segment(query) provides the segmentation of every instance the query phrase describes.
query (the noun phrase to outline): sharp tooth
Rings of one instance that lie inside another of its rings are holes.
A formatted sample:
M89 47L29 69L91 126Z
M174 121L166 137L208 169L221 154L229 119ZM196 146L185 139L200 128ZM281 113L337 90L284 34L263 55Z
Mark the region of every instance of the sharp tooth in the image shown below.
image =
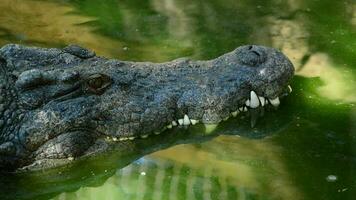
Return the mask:
M119 137L119 141L124 141L129 139L125 137L124 137L120 138Z
M172 126L177 126L178 125L176 121L172 121Z
M188 115L184 115L183 124L183 125L187 126L190 125L190 121Z
M158 135L162 132L155 131L157 132L154 132L155 135Z
M231 113L233 117L236 117L238 115L239 111L237 111L239 110L235 111Z
M243 110L245 112L249 111L248 110L247 107L244 107Z
M277 107L280 103L279 97L278 97L274 99L269 99L270 103L274 106Z
M269 103L266 97L265 99L265 105L268 105Z
M143 138L143 139L148 137L148 134L144 135L139 136L142 138Z
M172 129L173 125L171 124L167 125L168 130L169 129Z
M260 96L258 97L262 106L266 105L265 104L265 98Z
M182 119L178 119L178 121L179 125L183 125L184 120Z
M114 140L112 141L116 141L119 140L115 137L111 138Z
M127 139L132 140L136 139L134 138L136 137L130 137Z
M293 91L291 86L289 85L288 84L289 93L293 93L291 92Z
M194 125L200 122L198 121L200 120L191 119L190 121L192 125Z
M248 100L250 99L246 100L245 104L246 106L250 106L250 100Z
M253 91L250 92L250 97L251 101L250 106L251 108L255 108L259 107L260 104L257 94Z
M243 107L238 108L239 111L242 112L243 111Z

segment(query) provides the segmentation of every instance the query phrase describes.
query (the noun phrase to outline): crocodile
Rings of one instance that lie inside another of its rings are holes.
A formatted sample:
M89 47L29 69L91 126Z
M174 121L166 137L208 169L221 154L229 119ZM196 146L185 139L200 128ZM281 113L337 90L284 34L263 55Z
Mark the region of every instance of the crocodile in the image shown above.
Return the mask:
M280 103L280 98L292 90L289 85L294 73L294 67L288 58L277 49L255 45L245 45L214 59L202 61L183 58L163 63L125 61L97 56L94 51L75 45L70 45L63 48L51 48L29 47L16 44L7 44L0 49L0 171L15 171L21 169L30 169L34 166L42 169L54 167L105 151L109 144L142 139L159 134L168 129L191 126L198 124L217 124L231 117L236 117L239 113L264 107L277 107Z

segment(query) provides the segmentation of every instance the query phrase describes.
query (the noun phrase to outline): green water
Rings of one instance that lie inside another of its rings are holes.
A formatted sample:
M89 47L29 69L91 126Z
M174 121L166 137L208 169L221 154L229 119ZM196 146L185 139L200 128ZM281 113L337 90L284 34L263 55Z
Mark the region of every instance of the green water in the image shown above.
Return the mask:
M126 60L163 62L180 57L190 57L194 59L211 59L244 44L258 44L270 46L280 49L291 59L296 69L296 76L292 83L293 93L283 100L278 110L267 111L263 117L259 118L255 127L251 128L250 116L243 115L220 124L211 132L201 125L187 129L175 130L138 142L121 144L111 152L101 157L79 162L69 167L28 174L0 175L0 199L165 199L262 199L313 200L356 199L356 4L354 0L339 1L333 0L203 0L100 0L40 0L0 0L0 45L15 43L48 47L62 47L72 42L93 49L100 55Z

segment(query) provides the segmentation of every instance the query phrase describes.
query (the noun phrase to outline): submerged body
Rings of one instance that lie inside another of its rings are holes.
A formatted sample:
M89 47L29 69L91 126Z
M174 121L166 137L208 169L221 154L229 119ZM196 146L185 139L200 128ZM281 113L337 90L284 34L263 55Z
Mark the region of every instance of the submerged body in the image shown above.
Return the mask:
M293 65L284 55L275 49L253 45L240 47L231 52L209 61L193 61L186 59L179 59L168 63L128 62L97 57L93 52L77 46L69 46L63 49L30 48L17 45L7 45L0 49L0 169L11 170L36 165L44 168L57 165L56 161L64 159L71 160L104 151L110 141L132 140L147 137L151 134L157 134L166 129L178 125L189 125L198 123L215 124L231 116L236 116L238 112L270 103L276 107L279 103L279 98L285 91L294 73Z

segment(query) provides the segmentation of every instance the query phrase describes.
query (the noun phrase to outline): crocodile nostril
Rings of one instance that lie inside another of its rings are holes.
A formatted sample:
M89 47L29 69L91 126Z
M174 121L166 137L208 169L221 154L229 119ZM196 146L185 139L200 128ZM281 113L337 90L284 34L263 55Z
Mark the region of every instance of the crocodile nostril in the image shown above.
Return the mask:
M254 45L249 45L245 47L240 49L240 51L238 51L237 56L239 60L239 63L249 66L257 67L258 66L261 64L266 61L266 56L267 56L265 51L262 47Z

